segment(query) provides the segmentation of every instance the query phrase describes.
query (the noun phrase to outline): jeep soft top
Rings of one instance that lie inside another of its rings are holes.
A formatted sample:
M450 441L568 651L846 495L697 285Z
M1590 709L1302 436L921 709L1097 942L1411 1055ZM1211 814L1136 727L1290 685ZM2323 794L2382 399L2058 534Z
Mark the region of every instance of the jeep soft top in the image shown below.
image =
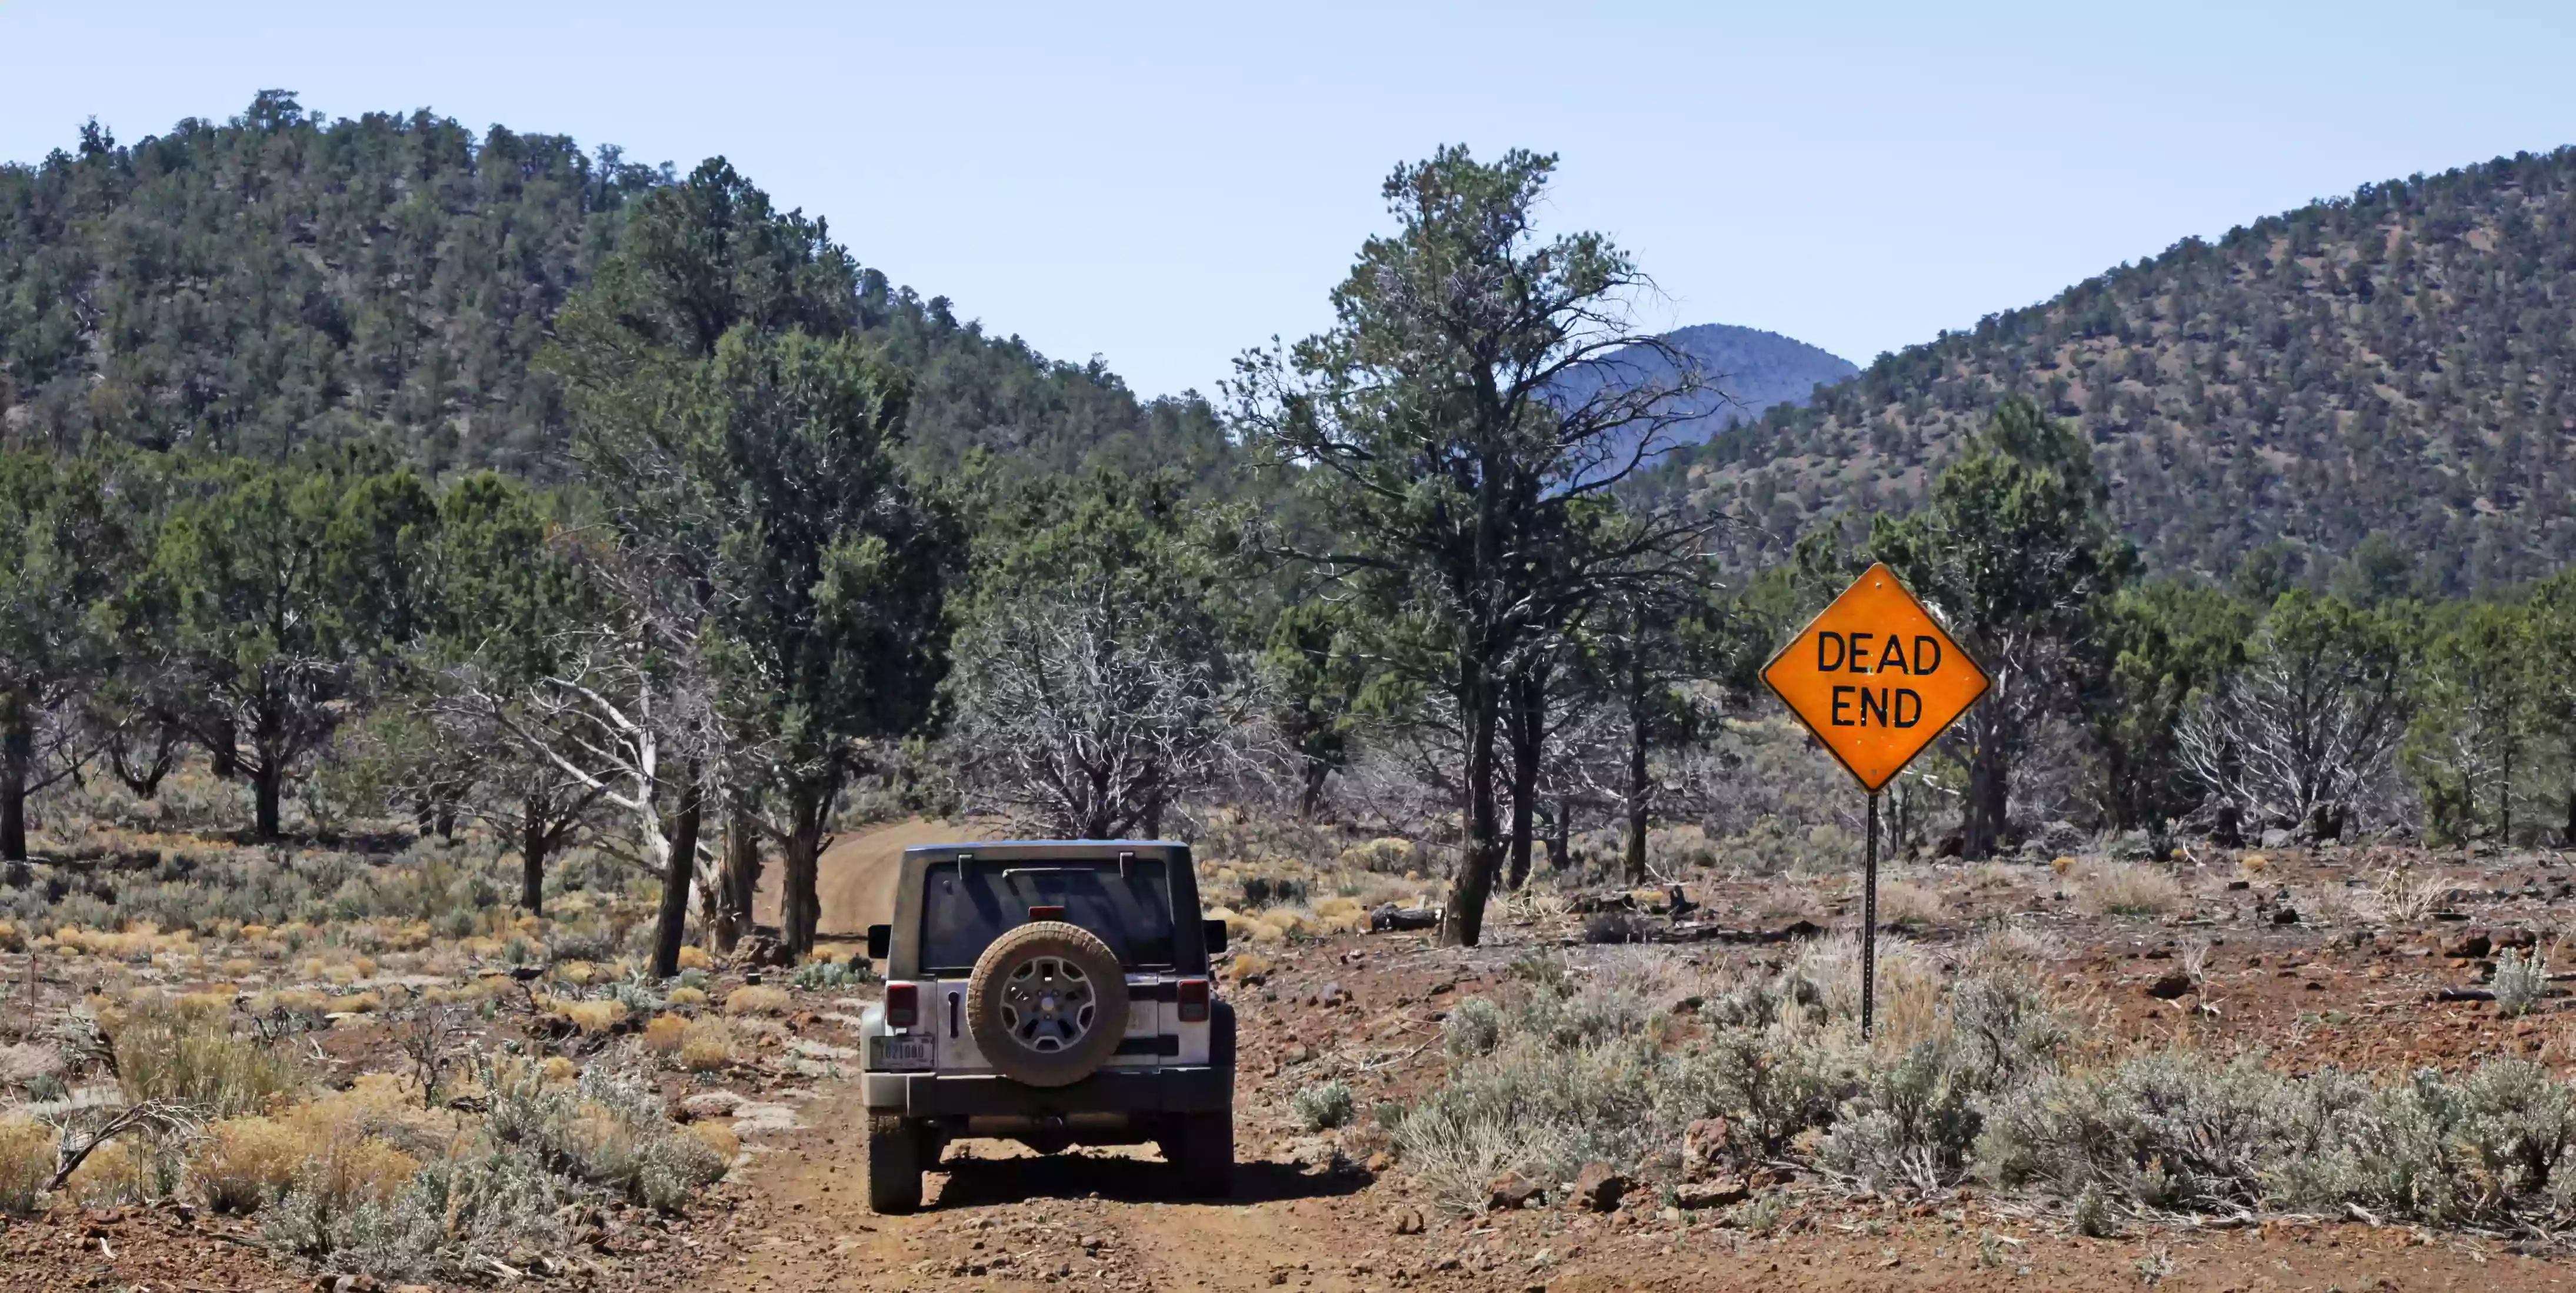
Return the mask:
M885 961L885 999L864 1016L863 1100L870 1114L870 1196L880 1212L918 1207L922 1174L949 1140L965 1136L1010 1137L1046 1153L1074 1144L1158 1143L1194 1193L1222 1193L1231 1181L1234 1036L1232 1008L1215 998L1208 958L1224 948L1224 926L1202 918L1188 845L1165 841L993 841L920 846L906 850L898 871L893 922L869 930L869 954Z

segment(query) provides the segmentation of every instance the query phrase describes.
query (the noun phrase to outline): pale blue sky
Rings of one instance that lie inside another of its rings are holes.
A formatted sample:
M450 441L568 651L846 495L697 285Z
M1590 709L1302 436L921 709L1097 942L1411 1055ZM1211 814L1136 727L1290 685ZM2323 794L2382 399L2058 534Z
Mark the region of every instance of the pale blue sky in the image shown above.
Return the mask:
M1316 329L1359 241L1386 224L1376 187L1391 165L1455 140L1488 154L1516 144L1562 154L1552 221L1611 232L1662 286L1651 323L1731 322L1783 331L1858 360L2039 298L2107 266L2362 183L2576 141L2576 5L2544 5L1908 5L935 5L161 4L0 0L0 159L35 160L94 115L128 141L190 116L230 117L263 86L296 89L307 107L339 115L427 106L472 125L563 133L683 166L721 152L783 202L825 215L862 260L1062 359L1102 356L1145 394L1211 387L1243 346Z

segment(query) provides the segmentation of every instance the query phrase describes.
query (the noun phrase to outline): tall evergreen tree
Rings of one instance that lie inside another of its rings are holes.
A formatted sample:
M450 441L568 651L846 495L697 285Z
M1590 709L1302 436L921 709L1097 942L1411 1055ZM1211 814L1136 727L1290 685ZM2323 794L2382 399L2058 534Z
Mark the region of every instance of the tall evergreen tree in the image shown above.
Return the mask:
M1935 609L1992 680L1990 692L1960 720L1969 771L1963 807L1964 856L1989 858L2003 840L2013 768L2042 716L2066 704L2069 654L2088 632L2099 602L2131 575L2136 559L2107 514L2108 491L2082 439L2023 398L2000 404L1986 427L1938 477L1923 511L1874 520L1869 547Z
M1670 445L1663 434L1698 381L1685 356L1665 354L1680 380L1640 385L1598 379L1612 351L1643 342L1629 329L1625 303L1643 281L1629 258L1598 233L1539 238L1533 222L1555 159L1516 150L1487 165L1456 146L1394 172L1382 190L1399 228L1365 243L1350 275L1332 294L1336 326L1289 349L1246 356L1231 387L1246 436L1313 489L1340 542L1305 554L1371 599L1382 615L1414 619L1425 632L1427 677L1454 701L1463 742L1464 852L1441 929L1444 942L1473 945L1506 852L1500 736L1513 659L1537 638L1557 631L1625 558L1667 542L1684 523L1659 515L1606 546L1588 542L1607 530L1587 519L1619 484ZM1580 374L1596 376L1588 395L1570 395Z
M336 452L290 467L226 466L193 497L179 503L159 532L149 570L136 592L166 614L167 657L179 682L176 720L213 755L218 770L239 773L253 788L255 835L265 839L279 835L282 791L307 756L318 749L419 625L427 551L437 524L437 506L425 484L408 469L385 470L369 454Z
M75 765L73 703L103 681L113 664L105 604L120 588L132 553L132 529L122 503L112 495L103 463L23 452L0 452L0 860L26 860L26 795L68 774Z

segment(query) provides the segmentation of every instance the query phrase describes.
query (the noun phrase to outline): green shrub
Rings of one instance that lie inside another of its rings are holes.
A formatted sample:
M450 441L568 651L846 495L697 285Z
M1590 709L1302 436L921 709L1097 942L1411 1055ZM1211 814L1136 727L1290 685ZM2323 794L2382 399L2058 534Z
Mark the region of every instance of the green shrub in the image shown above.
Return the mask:
M1350 1122L1355 1112L1355 1099L1349 1084L1337 1079L1299 1089L1291 1098L1291 1107L1302 1126L1311 1131L1342 1127Z
M1443 1048L1453 1063L1489 1053L1499 1044L1503 1025L1502 1011L1492 1000L1482 997L1471 997L1458 1002L1442 1022Z
M2509 948L2499 957L2491 985L2499 1013L2507 1017L2519 1017L2533 1009L2545 993L2547 980L2546 966L2536 952L2527 958Z
M789 976L790 985L800 990L813 991L827 991L840 990L870 982L873 978L872 969L864 959L854 962L843 962L817 959L797 967Z

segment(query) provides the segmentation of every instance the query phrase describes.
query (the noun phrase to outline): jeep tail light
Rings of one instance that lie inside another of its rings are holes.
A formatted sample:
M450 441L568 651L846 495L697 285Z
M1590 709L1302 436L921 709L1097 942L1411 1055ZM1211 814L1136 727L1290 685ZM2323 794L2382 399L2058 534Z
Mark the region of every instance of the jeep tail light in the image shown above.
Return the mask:
M919 990L916 984L906 982L888 983L885 994L885 1021L890 1028L909 1028L917 1024L919 1017Z
M1177 983L1175 996L1178 1019L1183 1022L1203 1022L1209 1019L1211 995L1209 979L1201 978L1184 978Z

